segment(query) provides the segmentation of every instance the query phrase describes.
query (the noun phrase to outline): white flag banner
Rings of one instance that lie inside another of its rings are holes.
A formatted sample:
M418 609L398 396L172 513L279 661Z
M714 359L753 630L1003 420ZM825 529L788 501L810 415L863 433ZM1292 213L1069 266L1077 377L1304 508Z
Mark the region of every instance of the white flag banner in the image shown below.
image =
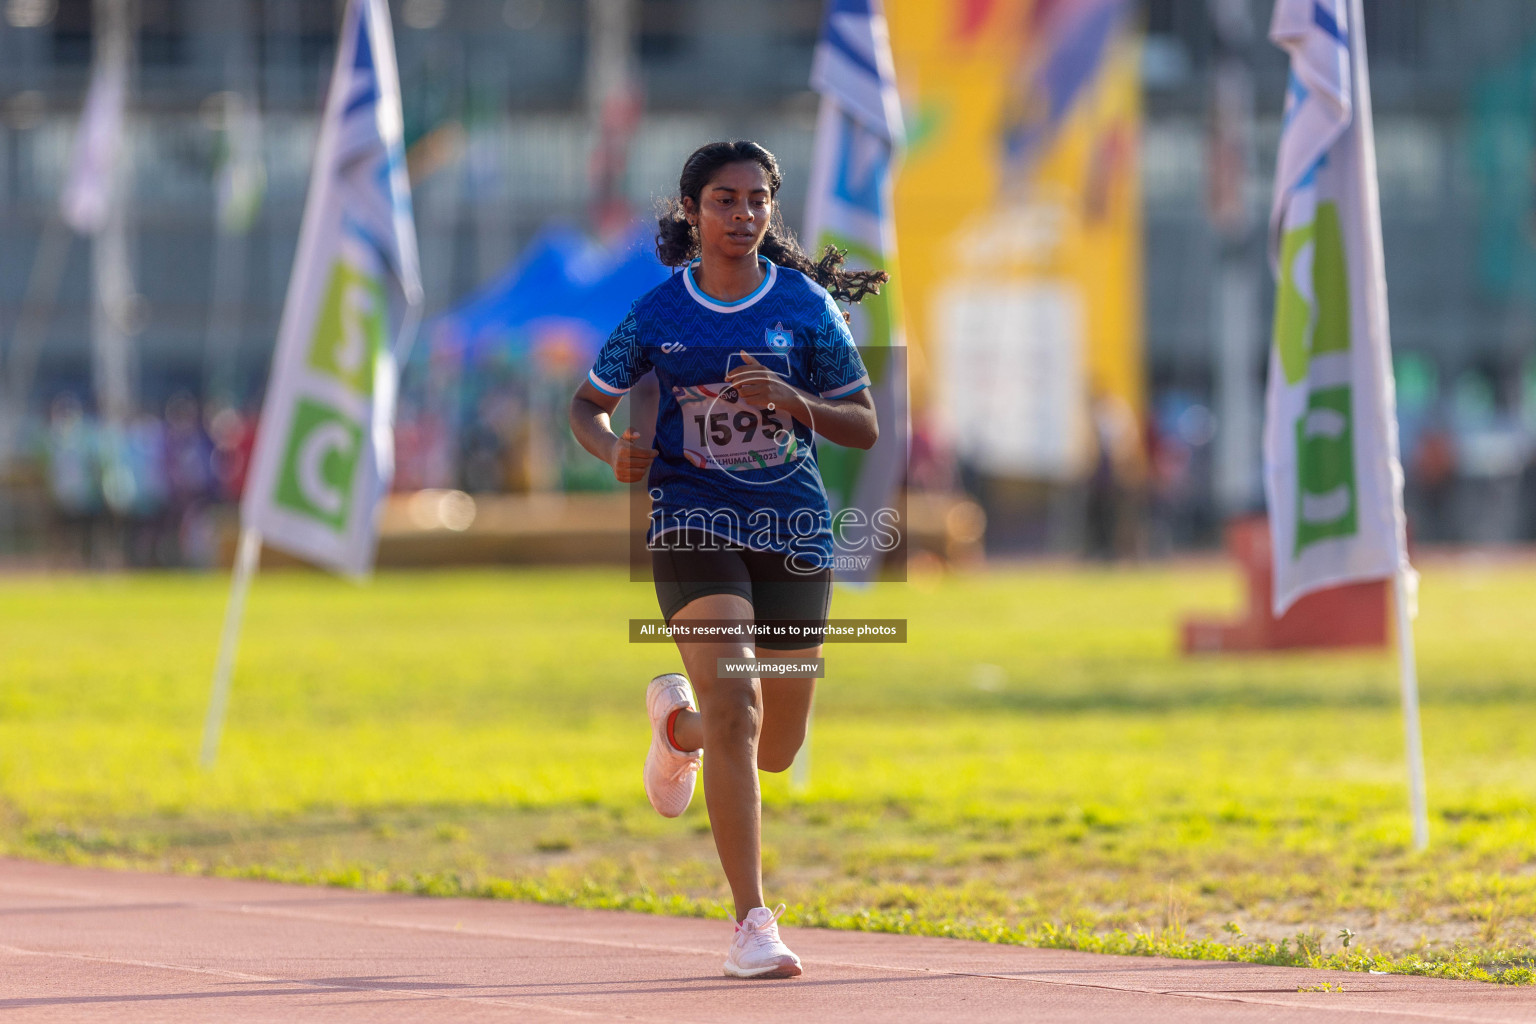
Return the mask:
M1290 55L1290 70L1271 218L1270 254L1277 281L1275 328L1269 365L1264 444L1265 477L1274 559L1274 610L1277 616L1309 591L1357 581L1393 577L1401 568L1408 583L1402 489L1368 74L1362 27L1352 22L1349 0L1277 0L1269 38Z
M391 29L385 0L349 0L321 127L302 226L253 459L242 505L242 526L277 547L335 571L359 577L371 571L375 549L377 508L393 471L392 432L399 346L409 344L411 329L422 295L403 144L402 112Z
M118 158L122 147L129 69L127 54L123 47L110 41L102 41L102 51L95 61L61 199L61 213L65 222L79 234L96 234L105 226L115 192Z
M887 27L880 0L831 0L812 64L811 85L822 95L808 195L806 237L813 260L828 243L847 250L851 266L884 268L895 278L896 247L893 204L894 169L904 135ZM907 452L907 400L905 362L896 358L904 344L899 305L891 282L879 296L870 296L853 308L851 328L871 377L881 439L870 451L847 451L844 458L823 458L823 477L835 512L845 508L859 510L863 515L843 518L836 542L856 551L884 550L856 534L858 523L867 523L872 534L886 517L875 514L889 506L902 482ZM838 569L841 580L871 579L879 565L871 558L862 568Z

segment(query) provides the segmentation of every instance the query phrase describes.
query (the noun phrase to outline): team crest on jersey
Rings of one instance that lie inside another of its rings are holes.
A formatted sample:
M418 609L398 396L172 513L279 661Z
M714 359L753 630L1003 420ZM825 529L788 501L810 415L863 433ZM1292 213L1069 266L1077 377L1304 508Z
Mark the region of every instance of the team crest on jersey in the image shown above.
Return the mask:
M765 330L765 341L771 348L786 348L792 344L792 329L786 329L780 320L773 327Z

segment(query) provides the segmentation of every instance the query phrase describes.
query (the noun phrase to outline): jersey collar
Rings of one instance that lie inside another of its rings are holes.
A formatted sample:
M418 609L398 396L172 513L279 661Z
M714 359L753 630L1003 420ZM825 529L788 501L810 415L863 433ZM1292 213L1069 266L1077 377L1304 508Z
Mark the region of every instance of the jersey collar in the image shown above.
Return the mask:
M696 258L683 271L683 282L688 293L695 301L709 309L721 313L734 313L754 305L772 288L776 280L777 266L771 261L760 255L759 260L765 267L764 277L759 286L746 296L734 301L726 302L715 299L704 293L697 285L693 277L692 270L700 261Z

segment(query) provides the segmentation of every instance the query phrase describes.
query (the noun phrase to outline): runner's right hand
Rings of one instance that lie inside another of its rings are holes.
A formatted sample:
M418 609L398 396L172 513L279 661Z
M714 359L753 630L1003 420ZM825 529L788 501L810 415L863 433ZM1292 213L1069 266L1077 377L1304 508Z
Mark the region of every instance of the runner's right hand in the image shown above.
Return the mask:
M651 462L659 452L653 448L642 448L635 443L640 435L631 427L619 437L611 452L610 463L614 469L616 479L621 483L631 483L643 480L646 476Z

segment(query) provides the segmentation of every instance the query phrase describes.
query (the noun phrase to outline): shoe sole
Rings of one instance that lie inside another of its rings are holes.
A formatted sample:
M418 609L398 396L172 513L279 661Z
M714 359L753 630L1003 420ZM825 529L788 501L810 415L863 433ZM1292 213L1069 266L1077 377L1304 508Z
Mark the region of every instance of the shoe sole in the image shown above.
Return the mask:
M686 678L677 673L666 673L654 678L648 686L647 701L648 716L652 718L652 742L645 764L644 777L649 778L653 760L657 755L657 745L666 741L658 737L653 705L655 699L664 688L655 686L658 682L675 678L683 680L686 689L691 695L691 686L688 686ZM680 817L691 803L692 793L680 809L670 813L657 806L647 789L647 797L656 812L669 819Z
M794 963L786 965L775 965L763 968L751 969L732 968L729 964L725 968L723 973L727 976L743 979L765 980L798 977L804 972L800 964Z
M669 819L674 819L681 816L687 809L691 802L692 794L690 793L689 800L680 808L675 811L664 810L656 805L648 789L647 794L648 801L656 812L662 816ZM645 775L648 776L651 766L651 762L649 756L645 768Z

